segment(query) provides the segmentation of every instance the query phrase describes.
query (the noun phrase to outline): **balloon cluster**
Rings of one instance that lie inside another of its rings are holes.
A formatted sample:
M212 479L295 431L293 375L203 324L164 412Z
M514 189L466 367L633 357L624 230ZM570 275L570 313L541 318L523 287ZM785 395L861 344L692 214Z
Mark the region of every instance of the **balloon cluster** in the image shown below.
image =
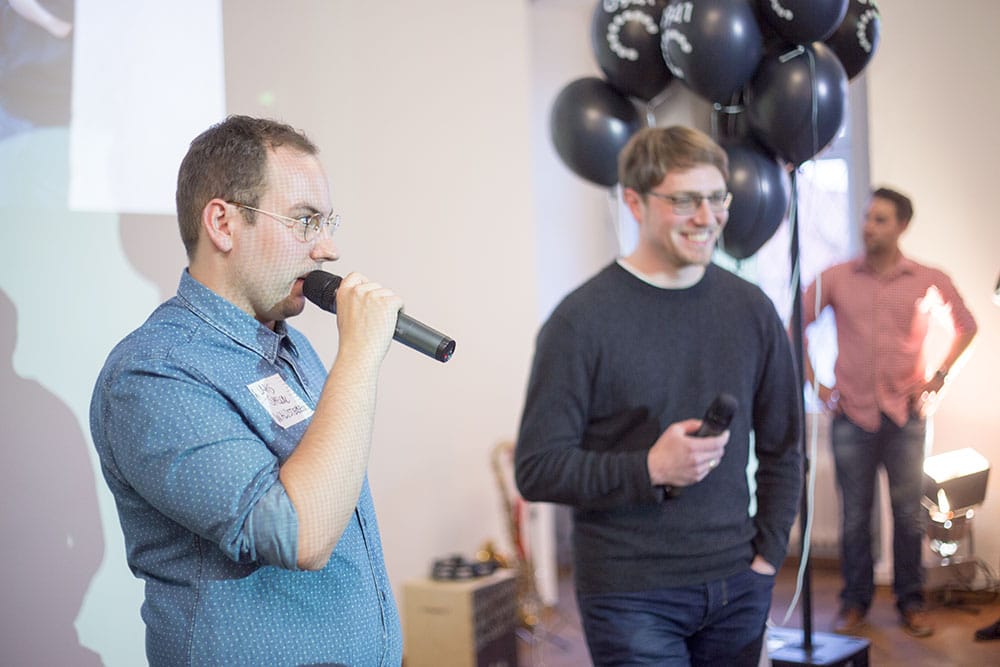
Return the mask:
M558 154L569 168L584 179L610 188L617 182L616 157L630 137L645 124L639 103L652 107L674 79L713 104L714 111L728 122L712 124L725 129L718 139L729 155L733 201L723 240L726 252L740 260L755 253L780 225L788 205L784 163L797 167L827 147L838 134L845 115L848 81L858 75L873 57L879 41L880 17L875 0L598 0L591 22L591 45L604 78L584 77L567 84L555 99L550 118L551 136Z

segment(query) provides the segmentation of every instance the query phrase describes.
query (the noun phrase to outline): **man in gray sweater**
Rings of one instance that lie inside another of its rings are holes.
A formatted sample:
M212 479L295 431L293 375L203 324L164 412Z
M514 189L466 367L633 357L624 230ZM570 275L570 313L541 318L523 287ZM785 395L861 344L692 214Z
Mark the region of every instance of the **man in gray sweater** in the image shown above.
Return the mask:
M641 129L623 150L618 165L624 200L640 226L636 250L605 268L563 300L540 331L514 460L517 484L526 500L565 503L574 509L575 584L584 629L594 664L757 665L775 574L783 560L802 485L800 390L786 332L769 299L755 286L710 263L714 246L728 217L727 154L705 134L687 127ZM720 392L732 395L738 406L728 430L715 436L696 437L705 409Z

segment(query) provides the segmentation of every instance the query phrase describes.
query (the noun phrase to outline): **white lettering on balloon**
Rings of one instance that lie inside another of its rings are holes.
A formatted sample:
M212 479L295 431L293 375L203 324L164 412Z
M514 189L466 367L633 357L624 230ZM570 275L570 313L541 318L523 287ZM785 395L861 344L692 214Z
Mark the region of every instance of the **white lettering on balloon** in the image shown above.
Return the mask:
M867 36L867 28L870 22L879 18L879 14L877 9L868 9L859 16L856 34L859 47L867 53L871 53L873 46Z
M664 11L662 18L662 25L665 29L668 24L675 23L690 23L694 2L684 2L668 6Z
M669 57L668 51L671 43L675 43L682 53L691 54L693 47L683 32L670 26L674 24L690 23L694 6L694 2L683 2L670 5L665 9L661 18L661 49L665 63L673 76L680 79L684 78L683 69Z
M610 13L618 11L621 8L626 8L632 6L646 6L651 7L655 6L655 0L603 0L603 8L606 12Z
M639 55L636 49L625 46L620 39L621 28L629 21L635 21L641 24L649 34L658 34L659 29L652 17L648 14L639 10L627 10L618 15L609 23L606 37L610 50L623 60L638 61Z
M673 75L680 79L684 78L683 70L680 66L673 62L666 56L670 42L676 42L681 51L686 54L691 53L692 47L685 35L676 29L670 28L663 33L663 40L661 45L664 56L664 60Z
M789 21L794 20L794 13L790 10L782 6L780 0L770 0L770 5L772 10L777 17Z

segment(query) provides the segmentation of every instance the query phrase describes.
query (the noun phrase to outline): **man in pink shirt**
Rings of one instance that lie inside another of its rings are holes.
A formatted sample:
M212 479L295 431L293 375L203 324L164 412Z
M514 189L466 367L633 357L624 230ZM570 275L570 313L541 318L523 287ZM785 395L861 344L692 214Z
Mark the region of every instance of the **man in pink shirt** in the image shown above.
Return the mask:
M923 572L920 558L923 532L921 501L925 434L924 402L942 388L950 368L970 344L978 327L947 274L903 257L898 241L914 215L910 198L884 187L874 191L866 211L863 228L864 255L828 269L806 290L803 303L803 326L808 326L825 307L832 308L836 319L838 351L834 387L818 386L819 399L834 415L831 438L842 509L841 566L844 583L835 631L853 633L863 625L874 594L871 519L877 469L884 466L888 478L893 516L894 591L903 629L915 637L929 636L934 630L923 612ZM930 299L950 308L956 334L940 367L929 369L923 353L930 322ZM815 380L807 354L804 367L810 384Z

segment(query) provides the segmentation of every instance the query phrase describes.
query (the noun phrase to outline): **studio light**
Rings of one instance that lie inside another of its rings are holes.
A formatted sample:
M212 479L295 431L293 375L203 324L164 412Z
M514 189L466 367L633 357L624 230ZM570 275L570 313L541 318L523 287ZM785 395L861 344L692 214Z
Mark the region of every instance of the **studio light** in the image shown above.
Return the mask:
M941 564L947 564L961 556L960 551L964 544L966 553L971 556L971 521L974 516L974 507L984 501L990 465L988 460L971 447L928 457L924 462L924 496L922 502L931 519L927 527L930 549L941 558Z

